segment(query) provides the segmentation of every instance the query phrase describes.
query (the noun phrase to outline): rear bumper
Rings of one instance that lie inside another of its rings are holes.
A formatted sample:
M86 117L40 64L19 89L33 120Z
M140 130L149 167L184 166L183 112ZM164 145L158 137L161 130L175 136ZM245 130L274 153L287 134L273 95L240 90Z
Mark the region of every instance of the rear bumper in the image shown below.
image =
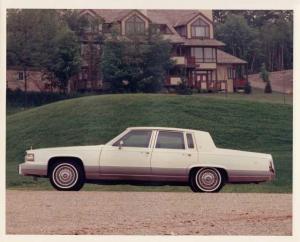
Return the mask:
M43 164L31 162L27 162L20 164L18 168L19 174L19 175L28 176L47 176L47 164Z

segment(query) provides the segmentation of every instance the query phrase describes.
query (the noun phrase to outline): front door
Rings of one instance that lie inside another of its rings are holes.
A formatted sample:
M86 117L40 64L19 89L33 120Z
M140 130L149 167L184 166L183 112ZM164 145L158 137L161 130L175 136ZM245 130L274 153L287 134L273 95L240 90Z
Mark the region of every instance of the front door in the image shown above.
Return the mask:
M207 87L207 81L208 77L207 73L195 73L195 84L196 88L206 89Z
M104 178L107 177L125 179L141 179L145 176L150 175L151 168L150 167L150 162L151 152L150 143L152 136L152 130L131 130L112 145L107 145L102 149L100 163L100 176Z

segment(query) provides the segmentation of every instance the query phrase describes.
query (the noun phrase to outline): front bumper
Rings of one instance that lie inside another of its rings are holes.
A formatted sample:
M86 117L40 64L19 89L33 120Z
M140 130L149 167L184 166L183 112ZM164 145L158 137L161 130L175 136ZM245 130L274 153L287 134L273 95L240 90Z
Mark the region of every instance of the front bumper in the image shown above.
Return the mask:
M25 162L21 164L20 164L18 168L19 174L19 175L28 176L41 176L39 177L47 176L47 164L43 164L32 162Z

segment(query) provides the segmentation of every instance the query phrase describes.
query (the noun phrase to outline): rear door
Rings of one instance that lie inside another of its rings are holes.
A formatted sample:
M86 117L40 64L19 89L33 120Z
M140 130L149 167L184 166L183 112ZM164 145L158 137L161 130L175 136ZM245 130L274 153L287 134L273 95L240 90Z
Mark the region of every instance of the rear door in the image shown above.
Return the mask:
M190 164L197 162L197 156L198 156L193 136L192 134L189 134L192 140L189 148L188 146L187 137L185 132L164 130L156 131L156 141L153 148L151 162L151 171L153 176L162 179L173 180L178 181L182 180L186 180L188 175L188 168Z

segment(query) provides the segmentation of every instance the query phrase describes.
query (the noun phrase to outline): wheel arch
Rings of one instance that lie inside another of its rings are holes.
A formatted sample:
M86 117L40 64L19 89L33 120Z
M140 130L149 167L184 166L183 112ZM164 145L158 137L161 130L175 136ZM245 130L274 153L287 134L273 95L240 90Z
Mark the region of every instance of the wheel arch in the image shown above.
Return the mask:
M84 176L85 174L85 170L82 159L78 158L80 157L72 156L53 156L55 157L51 157L48 161L47 170L47 176L49 177L52 166L58 162L65 161L71 161L76 163L80 165L83 171Z

